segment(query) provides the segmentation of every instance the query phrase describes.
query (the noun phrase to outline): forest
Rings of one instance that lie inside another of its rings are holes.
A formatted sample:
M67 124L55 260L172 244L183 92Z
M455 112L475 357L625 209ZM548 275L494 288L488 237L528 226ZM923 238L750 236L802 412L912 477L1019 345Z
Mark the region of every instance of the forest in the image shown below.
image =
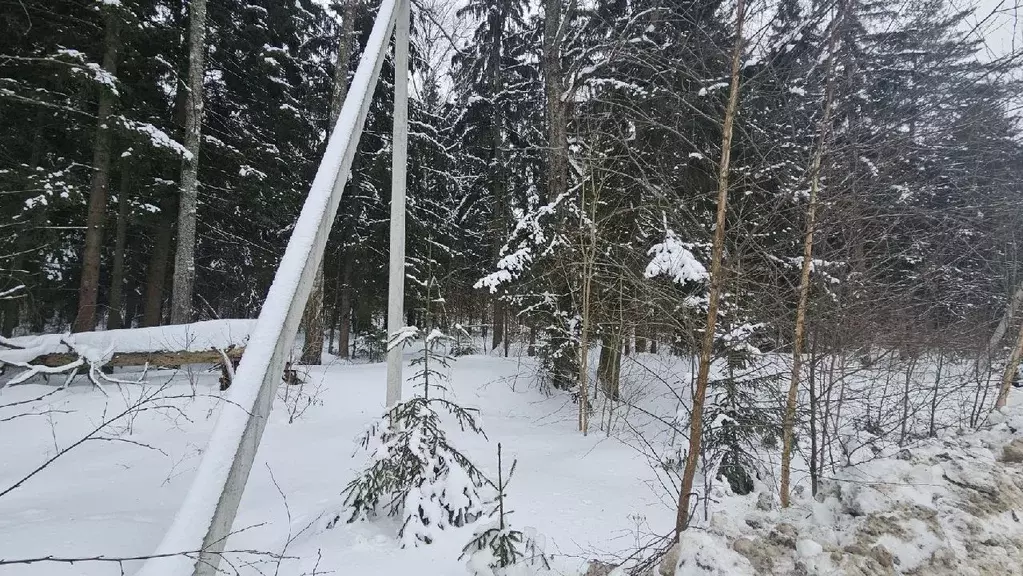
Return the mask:
M299 346L284 371L301 381L343 365L379 364L396 341L417 340L412 367L423 392L387 412L392 424L372 429L362 442L401 443L400 430L423 425L439 436L430 455L467 474L466 509L440 505L455 529L479 517L486 485L498 493L500 531L478 536L507 569L504 514L505 478L494 483L438 432L429 392L465 359L481 382L506 364L473 365L474 357L517 359L541 398L564 398L577 432L598 437L619 435L654 467L672 503L660 537L618 562L590 562L587 575L630 574L745 574L736 567L707 568L706 541L686 561L685 531L711 522L715 478L735 497L769 491L781 511L805 499L824 501L844 469L878 458L902 459L903 450L952 435L1014 425L1023 337L1023 135L1020 120L1023 37L1014 24L994 35L993 22L1014 18L1016 7L931 0L411 0L404 307L405 335L386 329L396 59L387 53L301 324ZM367 45L380 0L0 0L0 352L30 350L26 338L60 334L61 342L118 329L154 329L259 317ZM75 370L91 361L88 379L126 387L82 347L83 363L43 369L34 354L0 357L0 368L29 369L9 384L13 391L35 376ZM380 512L380 479L403 475L379 461L345 490L352 520ZM403 543L430 543L444 526L422 507L398 531ZM443 417L476 432L475 416L453 402ZM766 574L736 540L725 550ZM222 391L234 376L227 352L211 345L223 359ZM1016 467L1016 502L1023 507L1023 476ZM1008 558L1023 558L1021 535L1009 549ZM664 572L664 553L677 565Z

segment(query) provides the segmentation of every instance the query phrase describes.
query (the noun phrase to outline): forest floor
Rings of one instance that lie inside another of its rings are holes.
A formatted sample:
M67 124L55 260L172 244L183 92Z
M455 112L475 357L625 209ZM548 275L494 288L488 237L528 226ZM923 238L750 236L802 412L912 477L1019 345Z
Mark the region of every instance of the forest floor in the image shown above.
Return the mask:
M935 439L914 443L909 449L879 448L876 456L823 480L820 501L811 498L803 461L795 462L798 491L793 508L778 512L769 495L773 481L757 482L755 493L737 497L722 482L712 488L707 517L697 513L698 528L685 537L678 575L823 574L1023 575L1023 463L1004 462L1023 449L1023 409L1018 398L1012 408L979 431L961 435L950 429ZM222 403L217 371L151 371L145 384L107 385L110 397L85 382L60 390L38 382L0 390L0 493L52 458L56 459L0 498L0 560L43 558L122 558L147 555L155 549L185 494ZM657 462L667 447L680 444L676 429L657 423L678 413L678 397L649 392L621 403L609 423L598 406L587 437L577 431L578 406L569 393L542 394L536 387L532 359L467 356L454 361L450 391L462 405L479 408L486 437L452 431L454 442L490 476L497 476L497 443L502 445L505 461L518 460L508 492L512 526L534 528L542 537L555 574L582 574L591 560L612 562L672 531L676 512L671 473ZM366 461L356 439L383 410L385 365L331 361L324 366L302 369L303 385L282 386L244 495L226 557L240 574L336 574L462 576L468 573L460 551L472 536L473 526L446 530L432 545L401 550L394 520L347 523L340 493ZM31 564L0 565L0 574L53 575L114 575L134 572L137 562L82 561L72 564L52 559ZM663 359L650 355L644 373ZM671 379L686 377L676 365Z

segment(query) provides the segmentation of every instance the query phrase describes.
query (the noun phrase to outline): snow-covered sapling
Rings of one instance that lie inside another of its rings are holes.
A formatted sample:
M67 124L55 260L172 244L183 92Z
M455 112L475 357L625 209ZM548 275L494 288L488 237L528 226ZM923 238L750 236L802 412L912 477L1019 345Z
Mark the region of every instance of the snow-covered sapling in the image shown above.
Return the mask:
M437 367L448 367L448 357L436 355L436 349L443 336L437 329L425 336L417 328L409 327L396 334L394 345L423 341L423 355L414 363L420 369L411 377L422 393L392 407L368 429L361 439L361 446L370 452L370 461L366 469L344 489L345 505L352 510L348 522L384 514L403 519L398 534L403 546L432 543L436 536L436 531L474 521L484 512L484 499L479 493L488 483L480 470L461 452L450 444L442 427L441 412L449 414L461 429L483 434L475 410L463 408L454 402L438 396L448 375Z
M493 501L489 516L495 520L478 528L470 541L463 549L460 559L468 557L467 567L472 576L510 576L509 568L518 567L517 574L531 574L541 567L549 570L549 563L540 543L531 530L521 531L512 529L507 522L507 517L512 512L505 507L506 489L514 472L517 461L513 462L506 479L503 475L501 444L498 444L498 469L497 494Z

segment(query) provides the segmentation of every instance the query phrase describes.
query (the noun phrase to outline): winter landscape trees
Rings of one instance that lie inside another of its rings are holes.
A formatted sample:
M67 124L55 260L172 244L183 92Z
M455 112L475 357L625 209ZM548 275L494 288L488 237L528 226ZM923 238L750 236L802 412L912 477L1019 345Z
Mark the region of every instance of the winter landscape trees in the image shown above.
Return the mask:
M387 56L303 322L303 347L293 361L310 367L326 360L379 361L387 349L387 284L405 276L404 325L418 328L426 354L525 356L523 368L545 394L572 399L580 433L629 436L653 464L675 504L672 542L692 524L707 523L720 483L732 494L764 493L766 507L800 501L795 485L823 500L839 470L953 431L1000 424L1009 405L1023 348L1019 241L1023 155L1019 118L1020 52L988 32L1006 7L966 7L944 0L784 0L768 3L709 0L418 0L412 4L405 267L388 274L392 150L394 58ZM3 367L45 373L21 335L98 332L258 315L370 34L378 3L366 0L17 0L0 2L0 327ZM486 475L444 439L440 412L423 395L392 406L370 436L428 462L439 446L471 472L471 513L444 520L451 527L471 523L483 508ZM355 494L384 482L396 494L388 512L418 525L410 542L426 542L431 512L406 504L410 491L383 457ZM104 360L69 338L60 353L79 354L99 387ZM425 465L419 474L449 474L448 465ZM357 498L361 518L380 500ZM416 425L438 438L419 447ZM507 531L501 526L477 547L482 550ZM638 421L665 428L655 440ZM434 328L454 339L431 340Z

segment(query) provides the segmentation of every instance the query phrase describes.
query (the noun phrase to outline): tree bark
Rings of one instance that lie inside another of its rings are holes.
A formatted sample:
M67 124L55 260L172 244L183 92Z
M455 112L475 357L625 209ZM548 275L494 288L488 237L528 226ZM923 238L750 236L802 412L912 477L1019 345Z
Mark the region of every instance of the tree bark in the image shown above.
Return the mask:
M323 304L323 291L324 279L323 267L322 262L314 278L313 286L303 314L304 332L305 337L301 354L300 363L304 365L318 365L322 363L322 353L324 341Z
M615 333L604 337L602 344L598 366L598 378L602 385L605 395L612 400L618 400L620 395L620 372L623 349L621 340Z
M161 322L164 291L172 245L175 199L172 195L168 194L162 199L160 208L162 217L158 223L154 240L154 246L148 266L142 326L146 327L159 326Z
M315 276L311 293L304 310L302 322L305 338L300 363L307 365L320 365L324 339L323 303L324 293L324 264L322 260ZM328 133L332 131L336 123L349 88L348 71L356 12L356 0L348 0L343 14L342 31L337 55L329 113L330 122ZM347 334L341 348L347 349Z
M171 324L181 324L191 322L193 317L192 301L195 278L195 256L197 213L198 172L203 112L203 89L206 24L206 0L191 0L189 19L189 57L188 88L185 98L185 126L184 143L187 153L182 162L178 220L178 233L171 301Z
M1023 303L1023 282L1021 282L1012 296L1002 316L991 337L985 350L985 354L981 359L982 367L979 371L980 374L987 374L990 369L992 360L1013 319L1017 317L1018 310Z
M562 10L563 0L544 0L545 14L543 37L543 65L548 122L548 167L547 198L540 200L550 202L567 189L568 178L567 127L567 119L561 49L564 32L562 25Z
M829 37L826 70L826 85L824 105L819 131L819 141L812 160L810 194L806 215L805 231L794 335L791 375L783 424L783 444L781 458L780 499L782 507L788 507L790 502L789 492L795 421L802 364L802 349L805 341L806 313L810 284L810 277L812 266L812 256L820 180L821 165L831 124L830 120L834 88L833 67L835 47L844 7L840 6L840 11L834 23Z
M123 327L124 321L123 285L127 223L129 215L129 206L128 195L130 190L131 180L130 164L127 160L122 162L120 190L118 196L118 212L116 222L116 230L113 263L111 275L108 311L107 329L111 330Z
M352 313L352 292L351 287L353 268L353 263L354 259L351 248L346 249L343 257L344 261L340 290L340 324L338 338L338 355L342 358L350 358L350 340Z
M1011 352L1003 373L1000 390L995 405L995 409L1000 409L1006 406L1014 377L1019 367L1021 356L1023 353L1023 324L1021 322L1017 341Z
M115 101L115 93L111 87L101 86L100 90L96 132L94 139L93 164L86 224L85 241L82 256L82 267L77 314L72 329L75 333L95 329L103 236L110 168L111 150L111 132L108 123ZM103 65L103 69L112 76L116 74L120 21L111 9L106 15Z
M697 466L701 450L703 414L714 342L714 337L721 292L723 287L723 258L729 182L729 169L733 127L739 96L743 42L743 28L745 16L745 0L738 0L736 8L736 37L731 60L731 76L729 97L724 116L722 139L722 154L719 165L716 218L713 242L707 319L699 359L699 364L691 411L691 426L688 451L683 474L676 519L676 540L688 526L690 503Z

